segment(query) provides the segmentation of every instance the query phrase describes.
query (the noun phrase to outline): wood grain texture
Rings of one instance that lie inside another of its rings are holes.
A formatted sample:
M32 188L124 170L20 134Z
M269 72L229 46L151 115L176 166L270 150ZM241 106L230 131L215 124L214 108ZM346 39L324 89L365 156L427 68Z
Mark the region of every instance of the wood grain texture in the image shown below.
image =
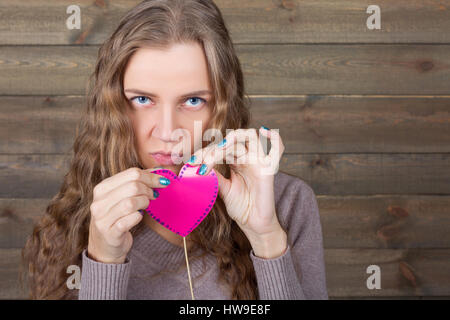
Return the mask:
M450 91L450 45L316 45L268 45L236 45L236 51L243 69L246 93L253 95L257 94L272 95L312 94L322 95L330 94L425 95L448 95ZM98 48L94 46L3 46L0 52L0 95L82 95L86 93L87 81L94 68Z
M256 128L262 125L275 129L279 129L287 153L366 153L390 153L407 152L411 153L446 152L450 151L450 97L426 96L331 96L313 95L289 97L264 96L251 96L252 126Z
M21 282L20 274L22 271L21 266L22 262L21 257L21 249L0 249L0 299L28 299L27 289L27 285L22 280Z
M97 47L82 47L74 46L52 47L40 46L24 47L20 46L14 47L6 46L1 48L0 53L0 73L2 76L0 79L0 94L5 95L56 94L58 91L61 94L68 95L79 94L84 95L86 91L89 74L93 71L98 49Z
M390 195L382 196L333 196L323 195L317 197L322 227L323 242L324 248L368 248L377 249L440 248L448 248L450 241L448 230L450 223L450 196L424 196L410 195L394 196ZM27 238L31 233L33 226L45 212L51 198L22 199L7 198L0 200L0 248L20 248L24 246ZM285 230L289 230L288 222L281 220L280 222Z
M324 240L327 283L330 299L450 299L450 235L448 231L450 211L450 2L438 0L379 0L375 4L381 7L381 30L367 30L367 4L357 0L322 0L312 1L290 0L215 0L225 19L244 73L245 90L252 100L251 127L265 126L279 130L286 148L279 170L297 176L311 186L317 196ZM58 192L72 156L71 148L83 107L89 76L93 72L99 47L115 29L121 16L142 0L86 0L30 1L0 0L0 299L27 298L18 281L20 252L35 223L44 212L51 198ZM68 30L66 7L75 3L81 7L81 30ZM373 264L381 267L381 290L368 290L366 267Z
M367 30L366 21L371 14L365 12L370 3L353 0L338 1L328 0L312 1L290 0L216 0L215 2L221 11L234 42L239 43L378 43L450 43L450 34L443 31L450 30L450 6L447 2L438 0L379 0L375 3L381 8L381 30ZM135 0L122 0L106 1L80 0L75 3L81 8L81 30L69 30L66 26L66 20L69 16L65 8L74 3L70 0L56 1L35 0L31 1L1 0L0 5L0 17L3 22L3 26L0 31L0 44L36 44L41 45L98 44L104 41L114 30L121 16L141 1Z
M407 250L395 249L325 249L324 255L328 293L330 298L351 297L420 297L424 296L431 297L435 296L440 297L450 295L450 279L448 272L450 268L450 249L411 249ZM18 267L21 262L21 249L0 249L0 299L26 299L26 292L20 288L18 280ZM367 290L366 282L370 274L366 273L367 266L375 264L379 265L381 273L381 289Z
M286 148L285 153L379 153L415 152L419 153L450 152L450 97L429 96L421 97L373 96L311 96L289 97L265 96L250 96L252 118L250 127L257 128L262 125L279 130ZM0 153L66 153L70 151L75 135L76 127L84 107L84 96L0 96Z
M23 248L28 238L32 233L33 227L44 214L47 206L50 202L50 198L46 199L18 199L10 198L8 199L0 199L0 248Z
M449 275L450 251L446 249L412 249L408 250L382 249L325 249L325 254L328 294L333 297L368 296L368 297L385 296L450 296L450 279ZM367 290L366 281L369 276L365 271L369 265L379 265L381 273L381 289ZM406 270L410 270L410 275L406 276Z
M340 196L318 195L317 199L322 227L322 232L325 248L431 248L448 248L450 243L450 236L447 229L450 224L450 196L397 195L349 196Z
M310 184L316 194L345 195L390 194L448 194L450 190L450 184L448 184L450 155L446 154L303 154L295 154L283 156L280 162L280 170L285 171L299 177Z
M0 153L69 153L76 134L76 127L80 120L84 105L84 98L79 96L59 96L55 97L47 96L34 96L30 97L18 96L14 97L4 96L0 98L0 138Z

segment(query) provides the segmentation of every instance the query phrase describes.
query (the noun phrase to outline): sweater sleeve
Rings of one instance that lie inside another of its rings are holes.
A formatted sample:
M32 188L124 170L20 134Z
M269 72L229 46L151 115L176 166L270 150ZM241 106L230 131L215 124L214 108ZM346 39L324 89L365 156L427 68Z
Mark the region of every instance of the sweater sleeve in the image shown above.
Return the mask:
M130 277L131 261L127 258L123 264L111 264L98 262L88 257L86 248L82 253L82 262L81 283L78 298L80 300L125 300L127 292L129 277Z
M284 213L288 221L287 231L288 239L288 245L286 250L281 256L271 259L266 259L255 256L253 250L249 253L254 266L258 285L259 299L264 300L281 300L328 299L326 283L322 231L317 202L313 191L306 183L299 183L291 203L287 208L291 208L288 213Z

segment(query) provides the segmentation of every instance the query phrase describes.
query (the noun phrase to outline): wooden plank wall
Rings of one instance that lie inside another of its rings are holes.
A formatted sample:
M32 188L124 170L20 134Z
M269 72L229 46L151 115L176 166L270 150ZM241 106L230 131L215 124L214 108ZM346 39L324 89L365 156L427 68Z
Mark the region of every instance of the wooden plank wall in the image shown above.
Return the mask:
M296 0L217 0L231 33L243 67L247 92L252 99L252 125L279 128L287 149L281 163L281 170L299 176L312 187L317 196L323 228L328 291L331 299L370 299L381 298L426 299L450 296L450 2L445 0L378 0L373 2L381 7L381 30L367 30L367 2L355 0ZM26 294L17 287L19 255L33 224L43 212L48 201L58 190L70 156L70 149L83 102L87 77L93 69L98 48L114 28L120 16L140 1L77 0L81 10L82 30L68 30L65 26L67 6L73 1L35 1L0 0L0 298L24 298ZM381 290L368 290L366 268L373 263L381 267Z

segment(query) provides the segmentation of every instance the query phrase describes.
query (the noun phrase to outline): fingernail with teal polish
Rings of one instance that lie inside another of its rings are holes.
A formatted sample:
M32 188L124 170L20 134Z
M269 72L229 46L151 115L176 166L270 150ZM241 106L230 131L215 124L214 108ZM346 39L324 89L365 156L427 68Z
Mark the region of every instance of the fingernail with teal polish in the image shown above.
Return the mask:
M188 162L192 163L193 162L195 161L196 157L195 155L192 155Z
M264 128L266 130L270 130L270 129L264 126L261 127Z
M166 186L170 184L170 180L166 178L162 177L159 179L159 181L161 185L165 185Z
M207 166L204 164L202 164L198 171L199 176L200 175L204 175L207 169Z
M159 195L158 191L154 190L153 191L154 197L157 198L159 197Z
M227 139L223 139L218 145L218 147L221 147L225 145L227 141L225 140Z

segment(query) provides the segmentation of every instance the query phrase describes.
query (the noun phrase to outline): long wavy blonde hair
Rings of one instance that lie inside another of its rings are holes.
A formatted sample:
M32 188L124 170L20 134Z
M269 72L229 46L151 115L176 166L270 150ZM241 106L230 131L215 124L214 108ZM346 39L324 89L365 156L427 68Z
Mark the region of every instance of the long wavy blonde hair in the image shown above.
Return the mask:
M69 265L81 265L81 252L87 247L90 218L90 205L93 200L93 188L104 179L131 167L143 167L139 159L132 125L124 110L128 103L123 91L123 77L128 60L141 47L165 48L175 43L196 41L202 45L207 59L208 72L213 92L211 128L218 128L225 137L226 129L248 128L250 99L244 94L243 74L222 16L217 6L211 0L151 0L142 2L128 12L121 20L116 30L99 48L95 69L89 79L85 109L77 129L73 145L73 156L59 192L49 202L45 213L35 226L22 252L24 271L30 299L75 299L79 290L68 290L66 283L68 275L66 271ZM218 197L212 211L189 236L192 241L205 254L210 253L217 258L219 269L219 281L229 286L231 299L258 299L256 276L249 254L251 247L249 241L237 225L228 215L222 199ZM229 179L230 169L227 164L221 164L214 168Z

